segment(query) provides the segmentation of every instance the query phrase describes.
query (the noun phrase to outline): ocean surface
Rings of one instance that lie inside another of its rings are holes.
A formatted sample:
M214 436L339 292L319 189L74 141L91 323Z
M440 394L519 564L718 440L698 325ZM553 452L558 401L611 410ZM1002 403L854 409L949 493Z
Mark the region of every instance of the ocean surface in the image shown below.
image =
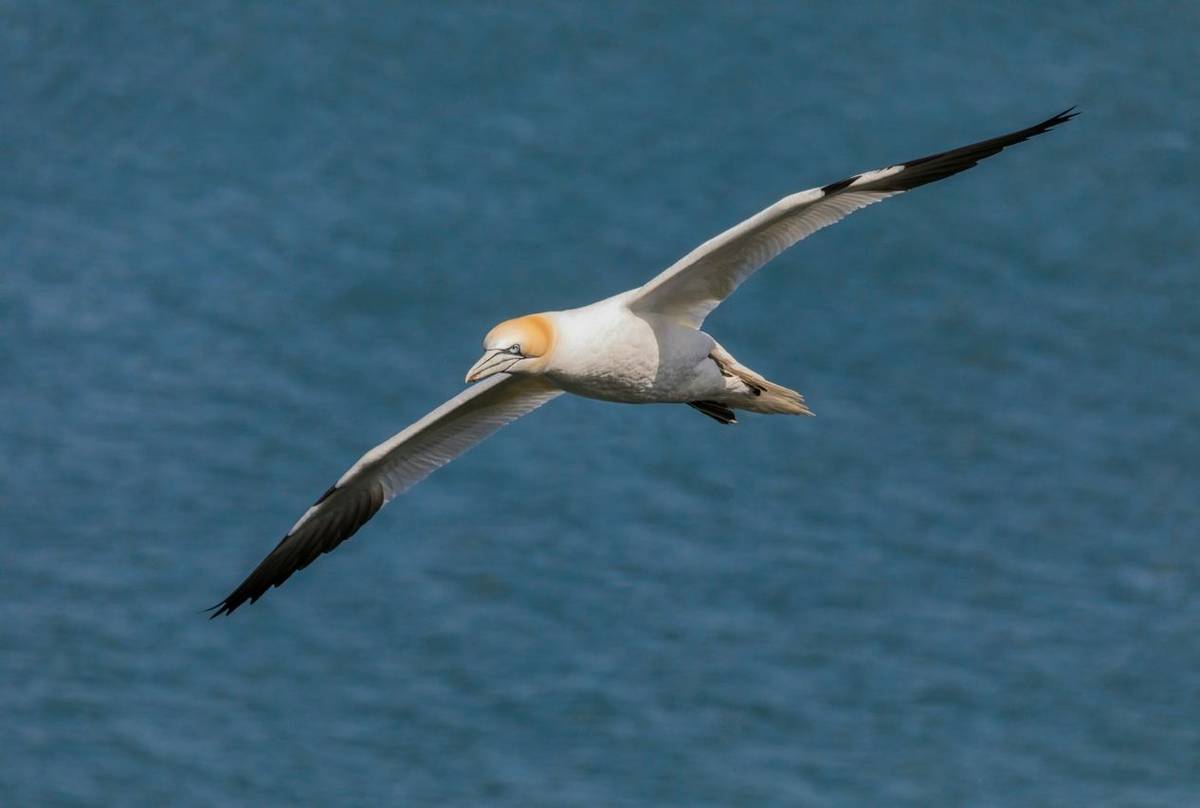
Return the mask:
M842 4L279 3L0 3L0 799L5 805L672 806L1179 806L1200 804L1200 428L1200 5L1189 3ZM625 407L566 397L507 429L385 509L351 541L228 619L205 617L357 456L457 392L491 324L519 313L576 306L639 284L699 243L788 193L1026 126L1076 103L1083 115L964 174L863 211L779 257L705 324L745 364L806 395L817 418L745 416L727 428L683 406Z

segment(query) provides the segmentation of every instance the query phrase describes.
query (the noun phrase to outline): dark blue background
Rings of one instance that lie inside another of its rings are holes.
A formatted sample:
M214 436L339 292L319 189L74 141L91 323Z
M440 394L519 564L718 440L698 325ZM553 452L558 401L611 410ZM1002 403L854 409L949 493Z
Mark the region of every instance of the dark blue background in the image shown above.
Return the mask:
M1185 805L1200 792L1198 295L1196 4L843 4L594 4L122 3L0 4L0 789L10 804L669 805ZM750 367L805 393L818 418L753 417L727 429L683 407L622 407L567 397L508 429L382 512L356 539L232 618L208 623L200 612L236 584L310 502L362 452L456 392L487 328L514 314L577 305L639 284L698 243L787 193L1030 124L1074 103L1083 116L962 176L867 210L782 256L710 319L707 328Z

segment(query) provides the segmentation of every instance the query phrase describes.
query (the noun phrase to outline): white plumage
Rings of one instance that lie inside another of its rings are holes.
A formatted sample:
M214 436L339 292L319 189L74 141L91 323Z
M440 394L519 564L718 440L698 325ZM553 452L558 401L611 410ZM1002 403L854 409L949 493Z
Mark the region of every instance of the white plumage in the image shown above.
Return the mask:
M862 174L787 197L706 242L641 287L580 308L525 316L501 323L485 337L485 354L468 372L467 381L474 384L392 438L367 452L308 510L242 584L214 609L214 616L232 612L247 600L251 602L354 534L382 506L502 427L565 392L622 403L685 403L722 423L733 423L735 409L766 413L811 414L799 393L769 381L741 364L700 327L708 315L755 271L795 243L863 207L972 167L980 160L1067 121L1076 114L1069 110L1034 126L975 144Z

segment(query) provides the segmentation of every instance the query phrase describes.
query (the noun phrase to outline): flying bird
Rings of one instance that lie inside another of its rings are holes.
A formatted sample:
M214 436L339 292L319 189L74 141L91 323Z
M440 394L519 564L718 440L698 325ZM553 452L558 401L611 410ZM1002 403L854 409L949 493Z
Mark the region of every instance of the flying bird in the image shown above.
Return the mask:
M800 393L770 381L737 360L717 340L700 329L706 317L760 267L802 239L868 205L971 168L981 160L1074 118L1074 107L1033 126L967 146L856 175L823 186L792 194L704 243L644 285L579 308L526 315L501 322L484 337L484 354L466 373L466 389L390 439L367 452L312 505L246 579L212 610L212 617L231 613L248 600L252 602L355 534L384 505L501 428L566 392L617 403L684 403L722 424L734 424L736 410L771 414L812 415Z

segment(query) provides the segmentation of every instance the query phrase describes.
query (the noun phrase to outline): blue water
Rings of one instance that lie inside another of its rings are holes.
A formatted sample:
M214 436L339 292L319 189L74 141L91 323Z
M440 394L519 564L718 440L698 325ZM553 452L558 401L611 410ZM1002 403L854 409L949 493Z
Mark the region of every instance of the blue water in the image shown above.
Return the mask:
M844 4L624 4L90 3L0 4L0 792L6 805L1166 805L1200 803L1200 235L1196 4ZM807 395L816 419L750 416L726 428L682 406L624 407L566 397L509 428L381 512L355 539L227 620L203 618L358 454L457 392L489 326L514 314L577 305L636 285L706 238L791 191L1028 125L1074 103L1082 117L958 177L864 211L783 255L709 319L708 329L747 364Z

